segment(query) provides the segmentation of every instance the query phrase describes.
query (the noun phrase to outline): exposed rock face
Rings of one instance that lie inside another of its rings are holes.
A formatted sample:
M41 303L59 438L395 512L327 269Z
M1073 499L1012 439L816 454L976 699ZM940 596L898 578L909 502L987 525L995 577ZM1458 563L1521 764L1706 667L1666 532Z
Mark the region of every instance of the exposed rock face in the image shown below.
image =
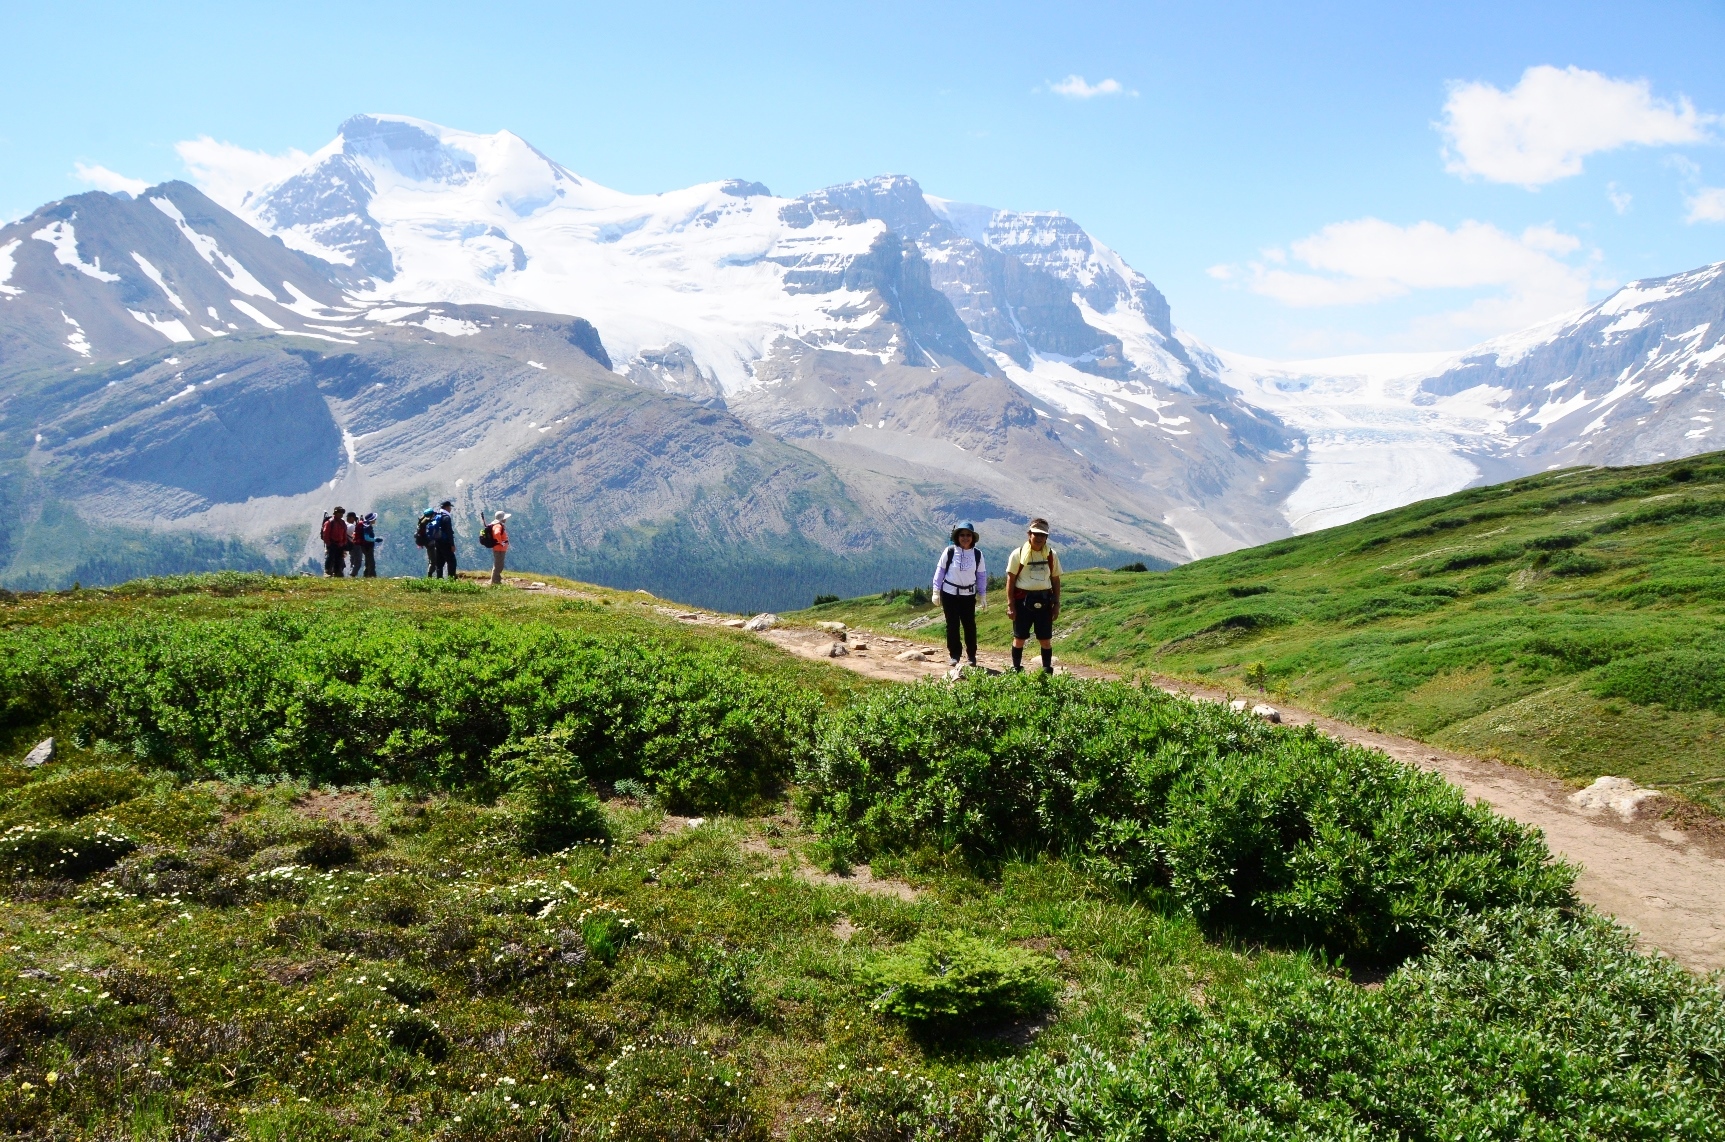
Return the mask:
M1587 787L1571 795L1567 800L1576 808L1589 813L1612 812L1625 821L1632 821L1657 811L1657 803L1663 796L1660 792L1639 786L1627 779L1602 775Z
M33 367L66 366L154 351L162 346L273 328L304 328L319 305L338 303L343 292L329 277L330 267L281 246L184 183L170 182L149 189L136 199L93 192L55 202L0 230L0 374Z
M1578 464L1632 465L1673 458L1719 447L1722 437L1717 425L1725 411L1725 262L1685 273L1631 283L1605 301L1578 314L1479 346L1419 387L1430 401L1478 389L1502 410L1502 453L1514 470L1527 471Z

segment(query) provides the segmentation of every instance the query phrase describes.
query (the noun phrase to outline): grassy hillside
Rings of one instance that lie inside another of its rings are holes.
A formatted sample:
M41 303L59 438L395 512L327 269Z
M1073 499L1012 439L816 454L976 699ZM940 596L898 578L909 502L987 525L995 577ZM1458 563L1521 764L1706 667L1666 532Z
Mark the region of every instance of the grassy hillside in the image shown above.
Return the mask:
M1246 693L1258 689L1357 722L1587 780L1604 773L1620 774L1725 811L1725 453L1641 468L1568 470L1430 500L1329 530L1154 573L1084 571L1069 575L1055 652L1064 658L1132 671L1157 671ZM937 642L944 636L936 611L902 597L851 600L812 609L809 616L900 628L934 616L911 634ZM996 593L980 623L985 640L1004 647L1009 637L1003 593Z
M787 656L752 636L667 621L644 596L579 587L579 598L416 581L330 582L232 574L0 600L0 1138L69 1139L834 1140L1669 1137L1725 1138L1725 995L1586 911L1536 834L1377 754L1127 684L1003 677L895 689ZM17 764L27 746L53 731L60 753L40 769ZM868 858L873 879L828 873Z

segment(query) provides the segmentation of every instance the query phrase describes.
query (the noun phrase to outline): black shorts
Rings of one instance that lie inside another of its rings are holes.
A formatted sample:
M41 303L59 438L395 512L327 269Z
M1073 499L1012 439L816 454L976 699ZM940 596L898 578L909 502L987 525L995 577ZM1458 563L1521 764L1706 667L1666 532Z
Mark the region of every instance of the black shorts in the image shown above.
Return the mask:
M1013 621L1013 634L1015 639L1028 639L1033 632L1039 641L1052 639L1054 612L1054 593L1050 591L1027 592L1015 605L1017 614Z

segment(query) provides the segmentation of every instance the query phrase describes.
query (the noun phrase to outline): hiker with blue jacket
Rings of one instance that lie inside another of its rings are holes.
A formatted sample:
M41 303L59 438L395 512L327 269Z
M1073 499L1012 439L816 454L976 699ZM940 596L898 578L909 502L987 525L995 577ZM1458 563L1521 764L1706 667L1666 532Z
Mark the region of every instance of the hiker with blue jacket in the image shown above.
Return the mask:
M937 563L933 580L933 594L939 599L946 621L946 637L951 669L959 668L962 632L963 646L970 667L977 667L977 643L976 610L985 602L987 573L982 552L976 547L977 535L973 524L966 520L958 523L951 533L951 545L945 548Z
M427 507L417 521L414 543L423 550L427 561L426 577L434 577L438 569L437 558L437 550L433 528L436 516L436 509Z

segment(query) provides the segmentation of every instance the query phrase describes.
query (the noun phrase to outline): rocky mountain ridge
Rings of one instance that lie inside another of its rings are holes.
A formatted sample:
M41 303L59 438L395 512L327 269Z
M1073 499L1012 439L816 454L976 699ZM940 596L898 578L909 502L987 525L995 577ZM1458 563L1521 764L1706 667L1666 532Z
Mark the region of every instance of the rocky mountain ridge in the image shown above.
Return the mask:
M647 196L612 191L571 172L509 132L479 136L400 116L356 116L299 171L225 209L182 182L137 196L86 194L52 204L0 230L0 495L20 508L0 536L0 580L46 583L77 575L77 552L216 538L272 565L293 566L310 555L309 524L326 498L398 511L452 485L465 507L506 502L523 513L521 558L625 585L672 565L731 566L691 600L742 604L768 568L789 593L911 582L954 516L977 517L989 543L1011 538L1025 514L1049 514L1073 559L1183 561L1569 458L1628 456L1671 435L1666 382L1706 405L1718 359L1717 272L1641 284L1554 330L1415 365L1257 362L1212 349L1179 330L1156 286L1069 218L945 201L903 175L863 179L788 199L740 179ZM1612 397L1592 390L1649 351L1631 388ZM1706 444L1702 405L1666 449Z

